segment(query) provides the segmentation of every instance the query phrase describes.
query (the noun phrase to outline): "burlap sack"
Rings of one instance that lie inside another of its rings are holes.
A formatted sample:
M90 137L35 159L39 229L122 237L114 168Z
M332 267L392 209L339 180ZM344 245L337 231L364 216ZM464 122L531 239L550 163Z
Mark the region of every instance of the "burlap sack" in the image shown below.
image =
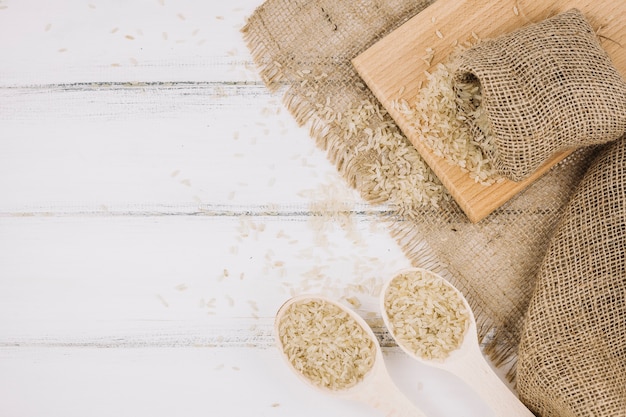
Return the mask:
M483 146L499 174L515 181L524 179L552 156L564 150L609 142L622 136L626 130L626 84L601 46L593 30L579 10L574 9L500 37L482 42L466 51L459 58L459 66L455 74L458 91L464 90L458 86L478 85L482 93L480 100L460 99L459 111L467 117L477 142Z
M536 290L529 307L519 349L517 384L521 398L535 411L543 417L573 417L626 416L626 137L606 146L593 163L568 206L551 242L541 267Z

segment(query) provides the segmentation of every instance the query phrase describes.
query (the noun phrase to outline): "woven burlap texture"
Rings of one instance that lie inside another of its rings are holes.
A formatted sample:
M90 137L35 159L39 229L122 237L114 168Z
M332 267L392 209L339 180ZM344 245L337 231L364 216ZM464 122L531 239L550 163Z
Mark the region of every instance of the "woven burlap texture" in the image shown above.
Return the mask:
M573 9L553 17L490 40L486 40L462 53L454 77L458 82L479 85L482 93L480 106L486 122L482 122L476 116L476 101L464 100L458 109L467 117L477 144L490 143L484 147L494 166L500 174L514 181L523 180L551 157L565 150L613 141L626 132L626 84L602 47L593 29L579 10Z
M592 147L575 152L535 183L478 224L472 224L451 198L439 197L442 187L416 151L359 78L349 61L427 6L433 1L373 0L268 0L254 12L243 29L243 34L264 81L271 90L283 93L284 103L299 123L309 127L311 136L346 180L368 203L385 205L388 229L413 264L439 272L461 290L468 299L477 319L480 340L486 352L500 367L515 362L525 314L533 292L538 271L555 229L567 204L589 165L596 150Z
M626 136L620 140L606 146L590 168L568 206L552 240L540 269L536 290L529 307L520 345L517 375L520 395L530 407L544 417L569 417L626 416L626 271L624 258L626 254Z

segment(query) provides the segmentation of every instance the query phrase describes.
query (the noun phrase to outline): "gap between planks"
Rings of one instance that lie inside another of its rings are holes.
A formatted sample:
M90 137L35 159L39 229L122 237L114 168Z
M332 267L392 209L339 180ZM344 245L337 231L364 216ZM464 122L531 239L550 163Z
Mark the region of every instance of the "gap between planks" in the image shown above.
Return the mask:
M322 216L326 214L337 214L338 210L315 211L310 208L310 204L285 204L275 205L267 204L257 205L213 204L209 203L197 204L190 203L188 204L149 204L83 205L61 205L21 206L20 208L0 207L0 218L29 217L156 217L182 216L215 217L296 217L309 218L313 216ZM376 217L392 213L390 208L353 203L350 210L339 212L361 217Z

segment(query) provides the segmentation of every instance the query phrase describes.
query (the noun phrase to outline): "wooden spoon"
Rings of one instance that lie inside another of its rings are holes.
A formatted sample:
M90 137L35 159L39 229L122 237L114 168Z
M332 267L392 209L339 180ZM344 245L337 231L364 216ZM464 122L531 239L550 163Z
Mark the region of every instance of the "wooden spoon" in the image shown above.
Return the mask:
M454 374L475 390L479 395L492 409L497 417L534 417L534 415L504 383L492 369L483 356L478 343L477 331L475 319L471 309L462 293L446 280L433 272L419 268L412 268L401 271L385 284L381 293L380 301L382 316L387 327L401 349L420 362L446 370ZM469 324L466 329L459 347L442 360L432 359L426 359L417 354L396 334L387 310L385 301L389 299L389 289L393 281L405 274L426 274L431 278L438 280L455 292L464 305L469 315Z
M425 417L425 414L410 401L396 386L388 373L384 363L381 349L373 332L364 320L353 311L333 301L321 296L302 295L291 298L281 306L276 315L274 329L278 346L282 356L287 364L298 376L303 381L317 390L342 398L359 401L367 404L384 412L387 417ZM348 313L350 318L354 320L364 331L367 336L372 340L375 347L375 356L373 366L358 383L348 388L335 390L318 385L295 368L287 356L281 338L279 328L288 308L295 303L313 301L313 300L322 301L333 305Z

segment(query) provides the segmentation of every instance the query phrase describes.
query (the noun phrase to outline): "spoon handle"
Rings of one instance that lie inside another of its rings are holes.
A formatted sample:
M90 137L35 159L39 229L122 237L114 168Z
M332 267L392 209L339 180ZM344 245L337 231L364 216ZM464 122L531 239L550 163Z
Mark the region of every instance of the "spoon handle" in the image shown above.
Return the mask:
M424 413L405 396L397 387L389 375L381 370L374 383L368 384L364 384L354 399L361 401L385 413L385 417L426 417Z
M533 417L535 416L519 399L509 388L493 370L489 365L478 348L475 348L471 355L467 355L463 360L455 363L452 371L477 392L483 401L489 405L494 412L496 417Z

